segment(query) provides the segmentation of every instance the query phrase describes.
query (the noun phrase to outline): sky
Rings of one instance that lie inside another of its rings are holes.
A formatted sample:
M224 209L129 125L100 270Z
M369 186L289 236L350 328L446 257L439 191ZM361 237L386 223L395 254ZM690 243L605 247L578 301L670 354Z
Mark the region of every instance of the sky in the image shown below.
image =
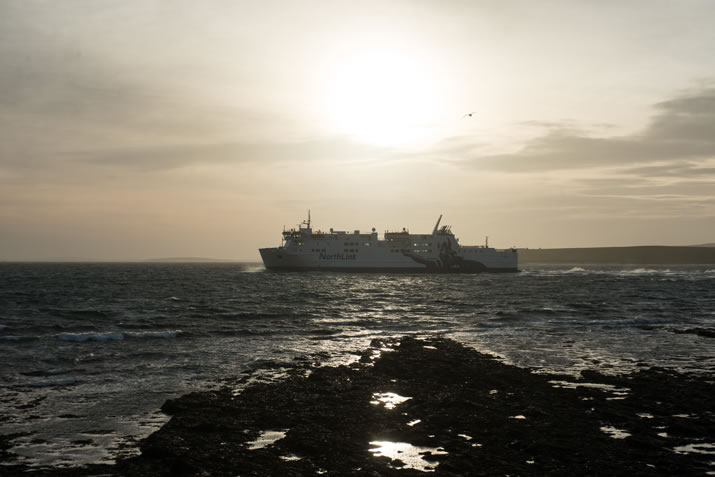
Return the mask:
M7 0L0 2L0 260L87 259L122 260L190 256L259 261L258 247L279 246L283 227L294 227L311 212L314 229L430 232L441 213L462 244L482 244L488 235L490 246L536 248L645 245L688 245L715 241L715 2L688 0L577 1L380 1L96 0Z

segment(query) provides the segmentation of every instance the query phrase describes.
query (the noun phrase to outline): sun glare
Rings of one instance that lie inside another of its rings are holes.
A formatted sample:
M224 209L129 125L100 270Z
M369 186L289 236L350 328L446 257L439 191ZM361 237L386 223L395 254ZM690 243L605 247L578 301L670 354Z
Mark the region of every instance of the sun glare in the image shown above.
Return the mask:
M414 146L429 140L439 112L440 99L444 92L434 65L414 53L386 48L366 48L344 57L335 65L331 80L323 94L325 110L332 127L360 142L389 147Z

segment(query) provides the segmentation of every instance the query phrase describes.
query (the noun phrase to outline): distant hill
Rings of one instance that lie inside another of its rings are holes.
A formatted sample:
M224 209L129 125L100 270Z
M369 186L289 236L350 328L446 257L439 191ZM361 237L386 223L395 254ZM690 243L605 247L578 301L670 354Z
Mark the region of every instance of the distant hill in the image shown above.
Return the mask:
M220 262L225 263L235 262L235 260L225 259L219 259L200 257L169 257L167 258L155 258L143 260L144 262L167 263L216 263Z
M607 247L585 248L533 249L519 249L519 264L538 263L575 263L624 264L715 264L715 247L705 246L680 247L675 246L637 246L633 247Z
M715 247L715 243L707 243L705 244L693 245L693 247Z

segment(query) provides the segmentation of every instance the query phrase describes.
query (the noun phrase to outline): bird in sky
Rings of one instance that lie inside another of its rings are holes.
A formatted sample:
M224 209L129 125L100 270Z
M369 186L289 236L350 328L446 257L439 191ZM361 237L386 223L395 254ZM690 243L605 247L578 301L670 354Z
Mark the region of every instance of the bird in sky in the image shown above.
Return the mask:
M476 111L472 111L474 112L470 112L462 116L462 118L468 117L472 117L475 113L476 115Z

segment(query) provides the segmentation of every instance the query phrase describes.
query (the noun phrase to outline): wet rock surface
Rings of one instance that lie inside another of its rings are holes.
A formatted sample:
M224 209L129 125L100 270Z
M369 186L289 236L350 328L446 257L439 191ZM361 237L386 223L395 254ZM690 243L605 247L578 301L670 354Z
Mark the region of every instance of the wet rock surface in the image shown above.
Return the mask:
M45 469L31 473L45 475L248 475L423 475L428 470L440 475L700 475L715 471L715 405L715 385L710 377L684 375L662 369L649 369L627 376L605 376L589 370L579 378L538 374L506 364L445 338L404 338L373 342L357 363L349 366L313 368L297 363L283 382L251 384L237 394L232 388L190 394L166 402L161 409L172 416L169 423L140 443L141 455L121 460L115 466L94 466L81 469ZM19 467L2 466L0 472L30 471ZM377 443L396 443L382 448L383 457Z

